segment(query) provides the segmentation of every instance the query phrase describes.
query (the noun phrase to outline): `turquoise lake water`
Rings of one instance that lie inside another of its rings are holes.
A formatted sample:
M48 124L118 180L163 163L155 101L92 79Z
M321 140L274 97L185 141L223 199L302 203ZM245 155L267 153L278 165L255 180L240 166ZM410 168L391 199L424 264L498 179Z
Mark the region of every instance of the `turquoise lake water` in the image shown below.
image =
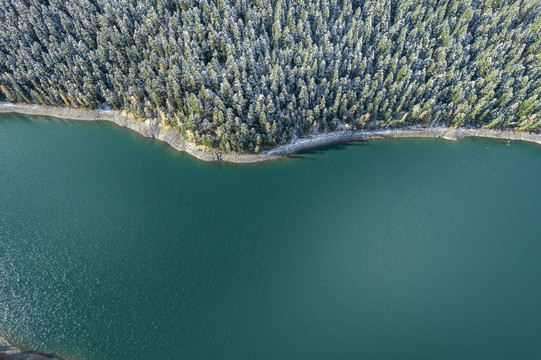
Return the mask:
M248 165L204 163L165 145L107 123L83 123L3 114L0 118L0 331L27 348L84 359L260 359L540 359L541 351L541 145L474 138L453 142L436 139L402 139L369 141L331 147L272 162Z

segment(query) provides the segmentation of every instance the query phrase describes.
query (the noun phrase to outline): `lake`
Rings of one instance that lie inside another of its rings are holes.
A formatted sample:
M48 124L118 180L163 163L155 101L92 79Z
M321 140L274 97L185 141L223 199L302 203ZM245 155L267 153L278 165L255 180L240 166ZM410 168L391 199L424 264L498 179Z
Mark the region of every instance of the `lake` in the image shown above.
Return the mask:
M333 146L274 161L248 165L204 163L165 145L107 123L67 121L15 115L0 115L0 331L27 348L85 360L160 359L541 359L541 147L534 144L472 138L455 142L436 139L375 140Z

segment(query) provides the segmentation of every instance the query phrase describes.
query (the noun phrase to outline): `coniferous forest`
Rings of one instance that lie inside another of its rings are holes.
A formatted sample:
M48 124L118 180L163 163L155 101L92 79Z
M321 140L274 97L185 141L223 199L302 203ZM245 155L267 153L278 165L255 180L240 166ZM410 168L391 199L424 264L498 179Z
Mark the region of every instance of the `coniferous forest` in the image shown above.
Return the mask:
M541 131L541 1L534 0L179 0L2 0L0 8L0 101L74 107L123 109L137 116L158 118L179 130L187 140L228 151L258 151L305 135L338 129L366 129L388 127L452 125Z

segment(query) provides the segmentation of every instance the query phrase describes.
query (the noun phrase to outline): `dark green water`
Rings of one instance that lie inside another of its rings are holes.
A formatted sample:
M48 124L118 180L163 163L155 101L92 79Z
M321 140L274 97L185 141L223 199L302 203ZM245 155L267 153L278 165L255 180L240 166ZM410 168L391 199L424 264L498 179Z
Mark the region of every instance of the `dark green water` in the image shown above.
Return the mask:
M473 139L454 142L433 139L381 140L329 148L278 161L253 165L204 163L128 131L105 123L83 123L7 115L0 116L0 332L8 333L17 342L32 349L90 359L541 359L541 147L526 143Z

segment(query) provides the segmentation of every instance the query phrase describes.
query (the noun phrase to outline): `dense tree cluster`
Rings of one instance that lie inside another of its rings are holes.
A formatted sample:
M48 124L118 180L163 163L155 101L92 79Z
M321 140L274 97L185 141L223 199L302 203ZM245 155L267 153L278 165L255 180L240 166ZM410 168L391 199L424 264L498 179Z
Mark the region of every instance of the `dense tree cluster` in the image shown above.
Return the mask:
M461 126L484 126L538 131L541 127L541 2L536 0L180 0L3 0L0 9L0 100L74 107L124 109L139 117L157 117L180 130L188 140L225 150L254 151L311 133L342 128L398 127L416 124L423 126L446 124Z

